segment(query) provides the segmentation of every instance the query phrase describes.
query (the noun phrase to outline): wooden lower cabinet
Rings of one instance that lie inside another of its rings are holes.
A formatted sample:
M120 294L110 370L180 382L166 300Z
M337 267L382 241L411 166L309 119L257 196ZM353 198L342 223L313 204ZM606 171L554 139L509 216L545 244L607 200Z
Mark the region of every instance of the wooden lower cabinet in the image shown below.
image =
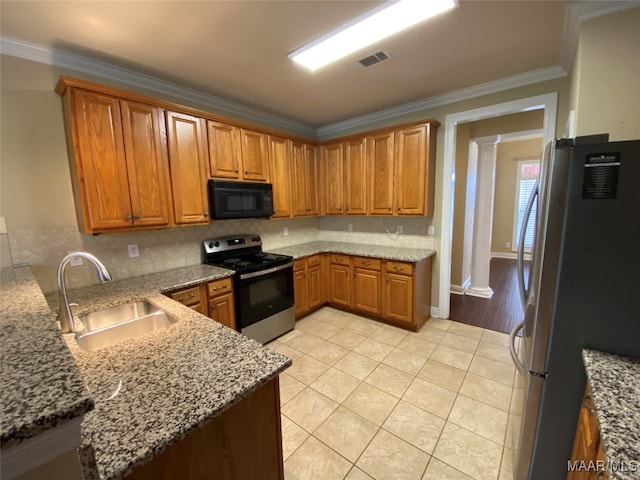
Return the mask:
M172 291L167 293L168 296L174 300L184 305L189 307L198 312L206 315L207 313L206 293L200 284L196 286Z
M214 418L183 439L169 447L146 464L138 468L124 479L128 480L244 480L249 479L280 480L284 478L279 390L279 379L276 377L222 414Z
M589 385L587 385L582 405L580 409L577 427L567 480L609 480L609 475L604 469L606 465L605 456L601 441L598 423L592 399L590 393Z
M305 259L298 259L294 264L294 285L296 309L296 319L300 318L321 305L328 304L334 307L369 316L400 327L416 331L430 318L432 258L427 258L415 263L394 261L341 254L323 254L311 256L318 265L310 266L305 263Z
M381 264L380 260L360 257L353 257L353 300L352 305L355 310L378 315L382 314L382 287Z
M340 305L346 307L351 307L351 269L349 265L343 265L331 263L330 268L329 283L330 281L330 295L329 302L335 305Z
M295 260L294 263L294 286L295 314L296 318L300 318L316 309L324 303L323 300L321 276L321 255L312 255L314 256Z
M212 281L183 289L174 290L166 293L170 298L183 304L202 314L207 316L232 329L236 330L235 311L235 307L232 278L229 277Z

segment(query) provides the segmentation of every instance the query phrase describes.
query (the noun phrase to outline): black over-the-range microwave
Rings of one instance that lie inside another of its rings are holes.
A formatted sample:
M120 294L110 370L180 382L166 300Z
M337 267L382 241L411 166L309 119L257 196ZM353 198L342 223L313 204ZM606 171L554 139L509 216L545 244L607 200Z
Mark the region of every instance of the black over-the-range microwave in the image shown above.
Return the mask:
M225 219L248 218L267 217L273 215L273 197L272 184L268 183L247 182L214 180L210 179L208 182L208 188L211 213L211 219Z

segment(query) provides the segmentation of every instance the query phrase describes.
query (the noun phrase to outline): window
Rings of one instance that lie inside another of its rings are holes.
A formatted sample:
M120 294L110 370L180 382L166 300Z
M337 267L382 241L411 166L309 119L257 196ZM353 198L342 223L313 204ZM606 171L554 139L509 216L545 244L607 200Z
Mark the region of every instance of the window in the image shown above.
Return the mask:
M512 250L517 252L519 239L527 203L532 191L539 176L540 160L523 160L518 162L516 184L515 209ZM535 232L534 229L537 207L537 198L533 206L529 222L526 227L525 238L525 252L530 252L533 245Z

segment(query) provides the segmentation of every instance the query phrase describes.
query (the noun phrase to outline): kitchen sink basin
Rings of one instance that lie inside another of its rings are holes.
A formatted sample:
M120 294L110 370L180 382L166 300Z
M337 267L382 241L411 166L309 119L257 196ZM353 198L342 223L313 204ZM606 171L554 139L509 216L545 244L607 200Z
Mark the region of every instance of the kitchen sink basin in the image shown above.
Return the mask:
M136 338L153 331L165 328L178 321L162 310L147 301L140 301L125 304L99 311L79 315L78 319L84 324L85 330L76 334L76 342L81 349L87 351L93 351L117 344L126 340Z

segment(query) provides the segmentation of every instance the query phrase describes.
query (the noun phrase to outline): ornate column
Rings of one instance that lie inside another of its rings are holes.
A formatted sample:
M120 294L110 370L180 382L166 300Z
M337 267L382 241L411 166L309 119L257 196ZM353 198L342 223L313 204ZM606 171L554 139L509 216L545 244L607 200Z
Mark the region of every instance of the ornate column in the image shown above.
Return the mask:
M496 147L500 140L500 136L474 138L478 151L475 217L473 231L471 278L470 286L465 293L469 295L485 298L492 298L493 292L489 285L493 207L494 191L495 185Z

